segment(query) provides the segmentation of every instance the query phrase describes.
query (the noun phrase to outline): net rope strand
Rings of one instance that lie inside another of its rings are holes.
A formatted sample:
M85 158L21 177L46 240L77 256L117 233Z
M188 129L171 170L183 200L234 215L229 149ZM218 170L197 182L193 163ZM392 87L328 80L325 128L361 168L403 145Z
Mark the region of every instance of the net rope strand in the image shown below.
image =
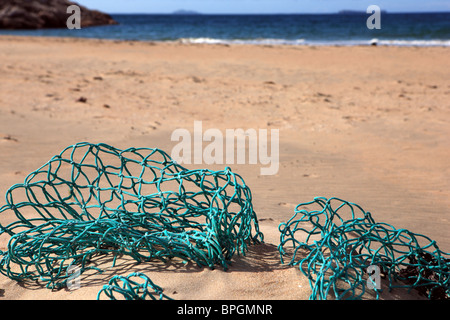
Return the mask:
M312 291L310 300L325 300L331 298L339 300L348 299L362 299L367 290L367 283L374 280L367 273L368 266L378 266L381 277L387 280L388 291L397 288L415 289L430 299L450 299L450 255L440 250L436 242L424 235L414 233L405 229L397 229L387 223L375 222L370 212L364 211L359 205L336 198L315 197L313 201L299 204L295 209L294 215L286 222L279 225L280 237L279 251L281 263L290 258L289 264L297 266L308 279ZM382 289L371 286L375 293L375 298L379 300Z
M15 281L36 280L43 281L48 288L65 288L68 277L67 270L70 265L79 266L82 272L94 266L89 266L90 260L97 255L113 254L115 263L118 256L127 255L139 262L157 259L164 261L177 257L195 262L200 266L214 268L218 265L226 270L234 253L245 255L249 244L263 242L263 235L259 230L258 220L253 208L251 191L242 178L227 168L217 171L205 170L188 170L175 162L163 150L146 148L132 148L121 150L106 144L93 144L85 142L68 147L37 170L28 175L23 183L12 186L6 193L6 205L0 208L1 217L13 213L16 219L7 225L0 224L0 236L10 236L6 251L0 251L0 272Z
M103 286L103 287L98 293L97 300L101 300L104 295L110 300L149 300L147 299L156 300L174 300L163 293L163 289L154 283L152 281L149 277L144 274L139 272L129 274L128 276L117 276L112 277L108 284Z

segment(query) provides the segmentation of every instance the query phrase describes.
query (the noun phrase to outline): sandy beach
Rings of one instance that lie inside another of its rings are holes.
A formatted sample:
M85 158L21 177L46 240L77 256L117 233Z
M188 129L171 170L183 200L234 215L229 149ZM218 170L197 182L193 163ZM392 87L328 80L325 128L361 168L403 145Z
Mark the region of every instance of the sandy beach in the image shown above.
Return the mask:
M83 275L81 288L73 291L64 290L54 291L34 285L21 285L0 274L0 300L41 299L96 299L98 290L114 275L143 271L173 299L200 300L204 299L305 300L311 295L308 281L296 268L281 264L278 251L279 237L278 225L292 217L296 205L319 197L338 197L358 204L371 213L376 220L426 235L437 242L441 250L450 252L450 165L450 119L449 47L419 47L218 45L0 36L0 206L4 204L4 195L11 185L23 182L24 178L66 147L79 142L104 143L120 148L137 147L161 148L169 154L176 144L170 136L178 127L193 131L195 121L201 121L204 129L279 129L279 171L273 175L260 175L261 164L232 164L231 169L242 176L252 191L253 203L265 240L263 244L251 246L247 256L235 256L229 270L201 268L180 262L137 265L127 259L117 268L109 268L111 261L104 261L104 274L89 273ZM381 294L381 299L424 299L415 293L395 290ZM185 164L189 168L223 169L227 164L203 164ZM6 239L0 238L0 250L6 249ZM15 217L1 216L2 225Z

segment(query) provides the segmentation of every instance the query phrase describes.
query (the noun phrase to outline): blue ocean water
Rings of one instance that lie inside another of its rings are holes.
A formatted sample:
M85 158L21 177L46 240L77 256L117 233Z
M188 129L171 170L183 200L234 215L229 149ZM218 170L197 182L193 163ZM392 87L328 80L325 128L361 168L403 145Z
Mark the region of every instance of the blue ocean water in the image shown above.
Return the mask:
M450 46L450 13L381 13L381 29L368 29L366 23L369 13L342 14L293 14L265 15L219 15L139 14L117 14L112 17L118 21L119 25L85 28L78 30L61 29L18 31L1 30L0 34L43 36L79 37L108 39L150 41L180 41L190 43L222 43L306 45L368 45L376 38L379 45L414 46Z

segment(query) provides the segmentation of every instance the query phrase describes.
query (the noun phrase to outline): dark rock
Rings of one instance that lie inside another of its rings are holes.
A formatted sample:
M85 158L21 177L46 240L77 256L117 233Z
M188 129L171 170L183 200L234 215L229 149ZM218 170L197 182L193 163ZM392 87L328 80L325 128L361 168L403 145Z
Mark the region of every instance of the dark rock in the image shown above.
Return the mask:
M0 0L0 29L33 29L56 28L67 28L67 20L73 13L67 13L67 8L72 5L76 5L80 7L81 13L81 28L85 27L118 24L110 15L94 10L90 10L85 7L73 2L65 0Z

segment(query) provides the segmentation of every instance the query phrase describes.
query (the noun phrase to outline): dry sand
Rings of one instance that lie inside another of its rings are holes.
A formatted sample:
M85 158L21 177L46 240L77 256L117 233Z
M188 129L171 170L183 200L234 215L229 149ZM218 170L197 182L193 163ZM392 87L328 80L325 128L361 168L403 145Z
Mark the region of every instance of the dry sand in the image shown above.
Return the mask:
M266 243L251 247L247 257L236 256L229 271L201 269L191 265L157 263L138 267L125 260L119 268L105 270L104 275L90 274L83 276L81 289L54 291L32 285L20 285L0 275L0 299L95 299L98 291L114 273L126 275L134 270L143 270L174 299L307 299L310 293L308 281L296 269L280 264L277 248L279 241L278 225L291 217L297 204L312 200L315 196L337 197L357 203L372 213L375 219L428 236L436 241L442 250L450 251L449 227L450 183L450 93L448 48L356 47L314 47L194 45L1 36L0 44L0 195L4 195L11 185L22 182L26 175L72 144L83 141L108 143L119 148L136 147L157 147L170 152L175 144L169 137L176 128L193 129L193 121L202 121L204 128L280 129L280 168L276 175L260 176L260 165L230 165L233 171L241 175L252 190L255 208ZM381 295L383 299L419 298L415 295L395 291ZM224 165L210 165L210 169L223 169ZM190 169L206 165L185 165ZM0 223L12 218L1 216Z

